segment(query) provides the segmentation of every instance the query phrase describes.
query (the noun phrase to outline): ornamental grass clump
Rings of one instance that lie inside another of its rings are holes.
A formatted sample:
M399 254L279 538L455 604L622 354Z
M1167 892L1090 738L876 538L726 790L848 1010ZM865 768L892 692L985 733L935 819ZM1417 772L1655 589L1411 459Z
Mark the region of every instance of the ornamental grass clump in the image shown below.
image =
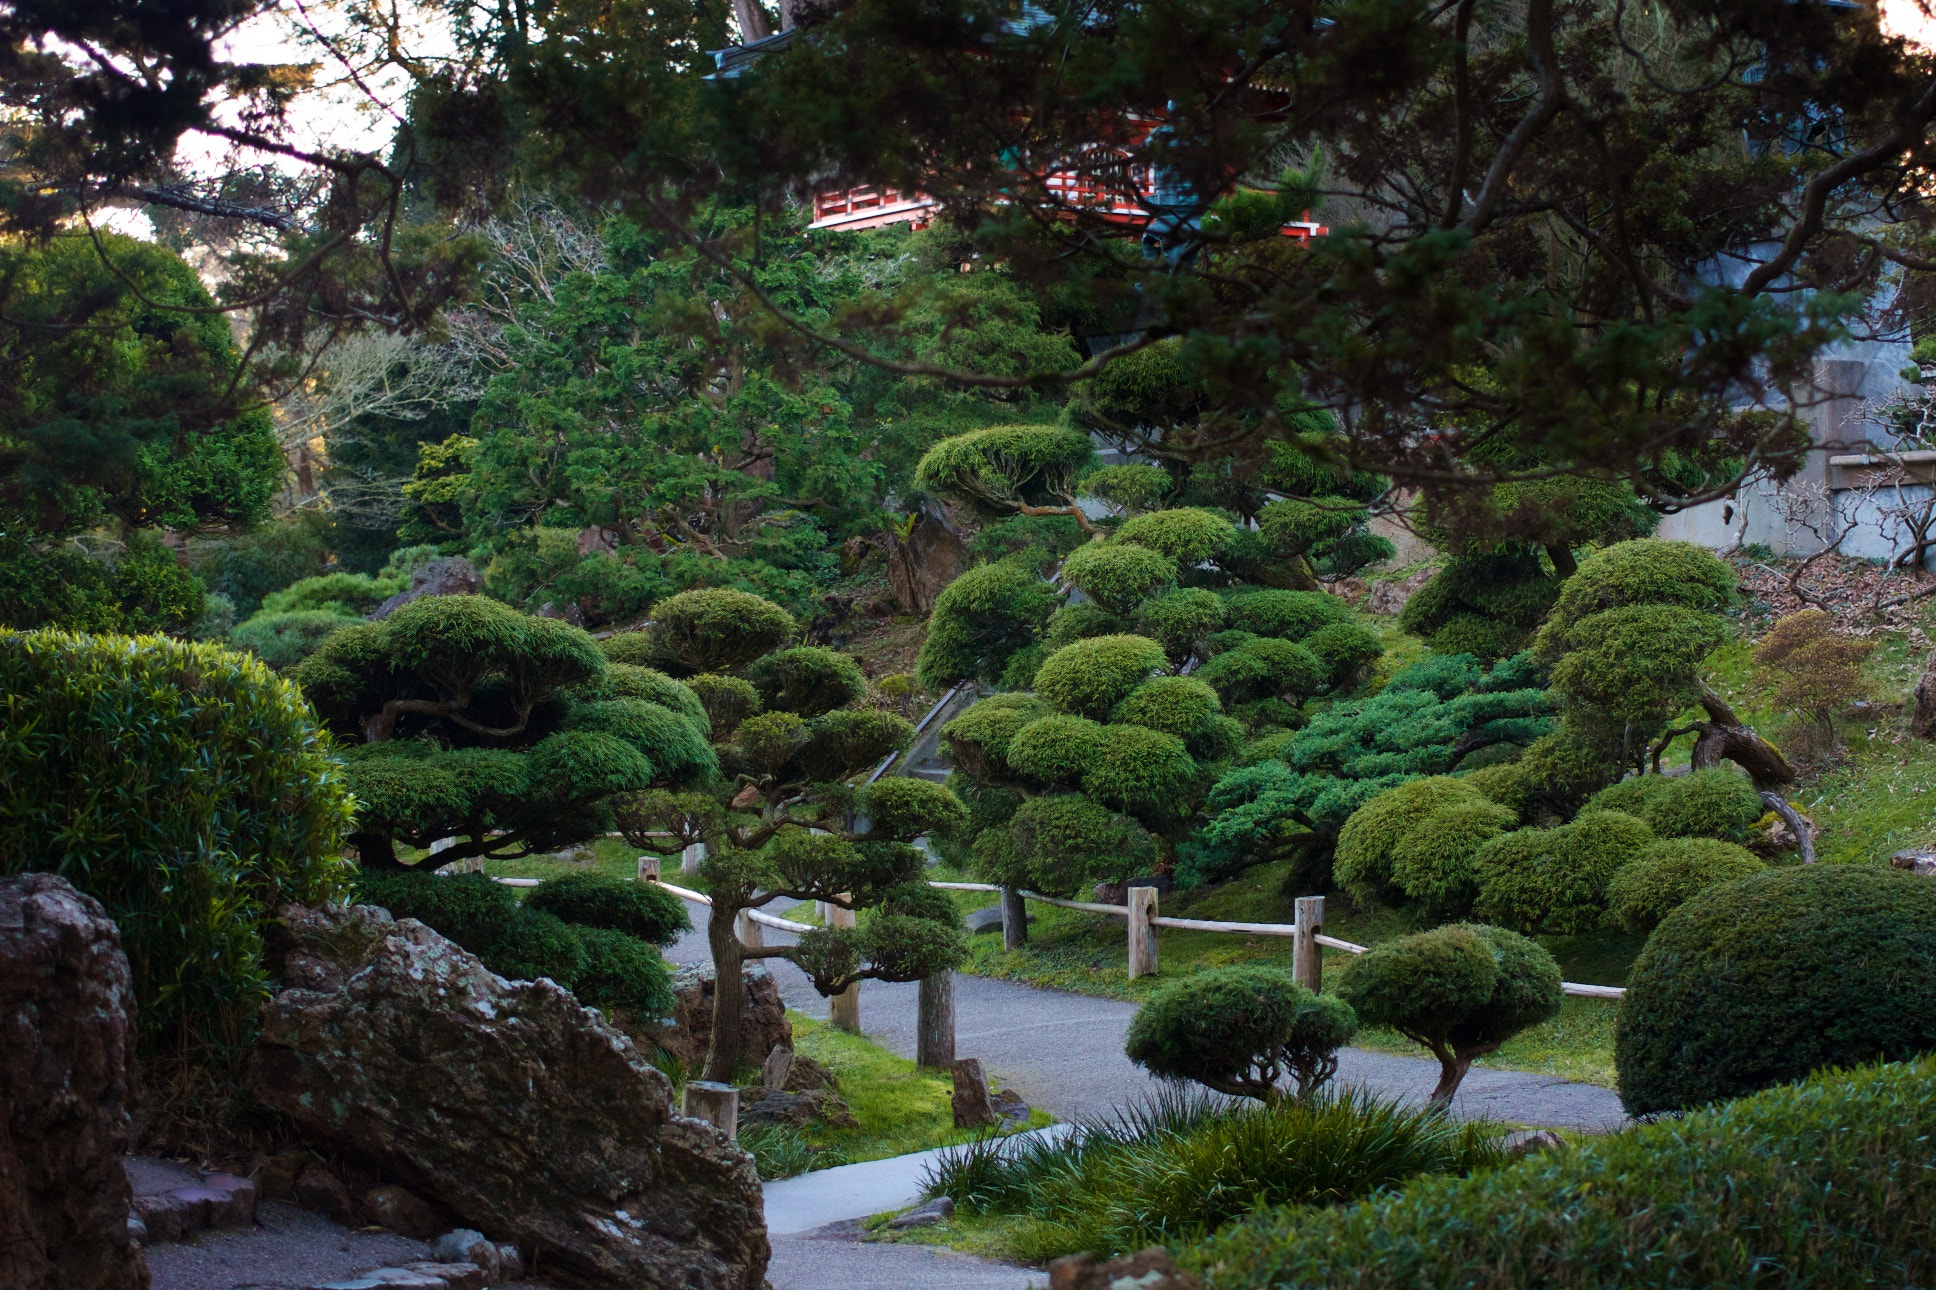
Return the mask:
M963 1213L1023 1218L1010 1233L1006 1256L1035 1263L1073 1252L1122 1253L1158 1242L1175 1244L1200 1240L1232 1221L1276 1205L1325 1206L1347 1203L1430 1173L1461 1174L1491 1166L1500 1159L1492 1127L1353 1093L1325 1094L1266 1105L1247 1099L1234 1105L1224 1099L1169 1089L1102 1119L1080 1121L1062 1138L983 1139L949 1150L929 1169L925 1194L951 1197Z

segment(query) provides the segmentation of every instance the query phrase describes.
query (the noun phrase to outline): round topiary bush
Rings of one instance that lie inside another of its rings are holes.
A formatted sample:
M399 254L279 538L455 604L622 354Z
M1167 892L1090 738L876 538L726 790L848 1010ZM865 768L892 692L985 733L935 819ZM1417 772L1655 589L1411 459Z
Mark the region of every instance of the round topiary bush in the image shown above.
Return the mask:
M1353 621L1353 612L1343 601L1326 593L1283 590L1258 590L1232 595L1227 604L1227 620L1229 628L1251 632L1260 636L1296 641L1300 641L1326 626Z
M1136 609L1134 623L1137 632L1161 643L1172 660L1180 662L1198 651L1207 637L1223 628L1226 618L1224 601L1212 592L1201 588L1181 588L1147 600Z
M1111 715L1111 722L1129 723L1164 732L1186 740L1191 739L1222 715L1221 704L1213 688L1195 677L1159 677L1145 683L1116 705Z
M1073 896L1098 880L1126 878L1153 859L1152 841L1134 822L1113 813L1080 794L1061 794L1030 798L1021 804L1008 824L1017 868L1004 885L1022 886L1052 896Z
M1133 725L1106 726L1099 756L1083 775L1082 790L1103 804L1143 817L1158 816L1185 817L1194 809L1202 788L1197 784L1198 768L1182 741L1171 735Z
M1151 512L1128 519L1116 528L1115 542L1142 546L1161 553L1181 568L1190 568L1215 559L1223 550L1236 530L1231 521L1213 511L1201 508L1187 507Z
M1054 608L1055 594L1026 560L1014 559L979 565L965 571L938 594L917 662L917 678L923 686L939 689L973 677L991 681L1001 677L1013 658L1032 644Z
M1274 1103L1283 1096L1279 1083L1289 1076L1300 1099L1311 1095L1337 1071L1337 1050L1350 1041L1358 1025L1351 1007L1336 997L1313 994L1281 969L1255 966L1229 966L1203 970L1160 988L1144 1003L1131 1022L1124 1049L1131 1060L1163 1078L1195 1081L1219 1092Z
M1130 626L1123 618L1108 612L1091 600L1058 608L1049 618L1043 632L1042 647L1049 653L1080 640L1125 633Z
M316 651L328 637L340 629L364 621L333 609L318 609L256 614L229 632L229 643L235 648L248 651L276 670L291 670Z
M665 599L653 607L652 618L645 631L652 663L686 674L733 671L778 648L797 636L799 628L791 613L757 595L725 589L704 589L684 592Z
M867 682L859 663L851 657L820 646L801 646L760 657L745 669L745 678L758 690L765 710L789 711L810 718L855 703L867 694Z
M1472 858L1482 846L1518 824L1518 816L1508 808L1487 800L1452 805L1431 813L1402 836L1392 850L1390 864L1391 884L1403 895L1408 906L1417 907L1436 922L1469 916L1478 893L1477 871Z
M1647 538L1615 543L1589 555L1565 582L1540 637L1561 634L1583 618L1612 609L1641 604L1669 605L1716 614L1731 604L1737 583L1730 567L1711 552L1687 542Z
M1232 642L1232 647L1220 652L1196 672L1197 677L1214 688L1226 704L1254 703L1288 695L1300 700L1324 689L1329 669L1308 648L1289 641L1265 637L1252 637Z
M1018 732L1033 721L1050 714L1048 706L1030 694L998 694L977 702L943 726L940 735L956 766L972 778L986 782L1006 778L1009 773L1006 757L1011 741Z
M1928 969L1936 950L1936 887L1928 878L1881 867L1823 864L1774 870L1709 888L1671 913L1651 935L1630 974L1616 1029L1615 1056L1622 1101L1631 1114L1683 1110L1802 1078L1819 1068L1904 1059L1936 1049L1936 979Z
M414 918L475 954L496 943L519 914L519 903L511 890L479 874L461 874L444 877L416 870L390 871L359 871L354 885L360 902L384 908L397 918Z
M1334 623L1312 633L1300 643L1323 664L1326 670L1325 686L1331 689L1343 689L1354 685L1371 665L1384 655L1384 647L1377 635L1368 628L1356 623Z
M1076 642L1046 657L1034 679L1037 695L1062 713L1102 720L1130 692L1167 668L1167 658L1159 643L1132 634L1092 638Z
M1393 881L1392 862L1397 846L1426 818L1448 808L1471 806L1490 807L1494 805L1463 781L1443 776L1415 779L1379 793L1350 815L1339 833L1334 866L1335 880L1356 900L1400 904L1404 897Z
M1031 721L1014 734L1006 749L1006 764L1014 774L1044 786L1058 786L1076 783L1097 760L1108 737L1105 726L1082 717L1050 715Z
M1146 546L1100 542L1092 542L1071 553L1062 566L1062 575L1106 611L1118 615L1128 614L1143 600L1174 583L1177 575L1176 560Z
M1758 790L1745 774L1730 766L1699 770L1683 776L1643 775L1609 786L1589 799L1588 808L1621 811L1645 820L1660 838L1705 837L1741 843L1766 809Z
M551 913L570 925L618 931L652 945L668 946L692 926L684 901L654 883L631 881L593 873L577 873L546 879L525 898L525 908Z
M569 986L581 1003L606 1011L626 1014L648 1025L671 1017L676 1001L671 981L671 971L662 956L647 943L620 930L579 924L570 929L585 952L585 962Z
M1522 1030L1558 1015L1563 998L1559 968L1550 954L1537 944L1508 930L1477 924L1452 924L1378 945L1349 963L1338 984L1338 995L1352 1006L1362 1024L1388 1026L1431 1050L1441 1063L1441 1078L1430 1098L1435 1105L1448 1104L1473 1060L1493 1051Z
M686 717L699 731L711 731L712 725L709 710L696 689L690 683L682 683L652 668L630 664L614 663L608 667L603 677L589 687L603 697L636 699L655 704Z
M1607 888L1607 910L1613 920L1632 931L1650 931L1675 909L1707 888L1762 872L1768 867L1764 861L1739 845L1711 838L1675 838L1647 847L1615 873Z
M1475 853L1472 860L1478 875L1479 897L1475 907L1478 916L1521 931L1566 935L1584 933L1600 927L1606 907L1608 886L1616 873L1656 839L1644 821L1617 811L1584 812L1568 825L1549 830L1523 829L1493 839Z

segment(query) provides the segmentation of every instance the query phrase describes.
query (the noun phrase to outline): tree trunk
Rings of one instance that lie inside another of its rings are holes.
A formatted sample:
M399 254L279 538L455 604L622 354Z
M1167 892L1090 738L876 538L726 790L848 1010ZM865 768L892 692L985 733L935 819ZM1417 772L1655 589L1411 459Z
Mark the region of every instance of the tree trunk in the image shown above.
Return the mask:
M1570 547L1564 544L1555 544L1544 547L1545 551L1552 563L1557 577L1563 580L1571 577L1577 570L1577 563Z
M1794 774L1779 750L1743 723L1724 700L1705 688L1700 702L1710 717L1710 722L1694 724L1700 733L1691 756L1691 767L1696 770L1715 767L1723 760L1732 760L1748 772L1758 787L1769 787L1792 782Z
M404 868L396 857L393 840L389 835L368 833L353 833L348 836L349 843L357 848L360 867L366 870L400 870Z
M1001 904L1003 919L1004 948L1012 950L1025 947L1028 942L1026 903L1018 888L1004 887L1001 893Z
M1437 1052L1441 1065L1441 1076L1428 1100L1428 1106L1441 1109L1447 1108L1471 1065L1472 1057L1448 1049Z
M743 1004L742 960L739 941L734 930L734 911L716 904L709 912L708 941L715 969L715 990L712 1032L703 1076L706 1080L731 1083L740 1061L741 1015Z
M944 1069L953 1067L955 1059L955 988L952 970L920 980L918 988L917 1066Z
M1915 737L1925 739L1936 737L1936 650L1932 650L1925 661L1922 672L1914 689L1914 704L1909 729Z

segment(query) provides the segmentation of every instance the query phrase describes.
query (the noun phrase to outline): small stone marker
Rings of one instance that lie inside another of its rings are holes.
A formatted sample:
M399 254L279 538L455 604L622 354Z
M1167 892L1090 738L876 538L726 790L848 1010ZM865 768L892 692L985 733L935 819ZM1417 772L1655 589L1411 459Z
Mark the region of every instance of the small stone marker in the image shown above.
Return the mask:
M776 1045L767 1055L762 1065L762 1085L768 1090L783 1090L794 1064L794 1053L792 1049Z
M1936 875L1936 852L1911 850L1895 852L1891 857L1892 867L1914 873L1919 876L1927 876Z
M638 857L637 881L659 882L661 877L661 857L655 854L643 854Z
M951 1099L954 1125L958 1128L982 1128L996 1124L999 1118L992 1105L986 1078L979 1059L963 1058L955 1061L952 1068L953 1090Z
M953 1216L955 1208L953 1200L945 1195L928 1201L917 1207L890 1220L885 1226L890 1230L901 1230L932 1225L945 1221Z
M736 1139L738 1112L738 1088L730 1083L696 1080L688 1080L684 1087L682 1112L685 1116L706 1121L724 1133L728 1139Z

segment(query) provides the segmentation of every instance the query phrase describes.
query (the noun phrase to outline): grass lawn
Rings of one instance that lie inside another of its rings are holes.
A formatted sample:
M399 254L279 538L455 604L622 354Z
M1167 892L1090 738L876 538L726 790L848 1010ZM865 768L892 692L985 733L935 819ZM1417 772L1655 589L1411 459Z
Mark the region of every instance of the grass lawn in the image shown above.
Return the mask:
M789 1011L796 1051L832 1069L859 1126L851 1129L816 1127L800 1131L766 1131L749 1134L747 1144L760 1162L762 1178L784 1177L810 1170L910 1153L969 1140L976 1133L954 1128L951 1107L952 1082L947 1074L924 1069L863 1037L835 1029L829 1023ZM1046 1112L1036 1110L1025 1128L1041 1127L1053 1121ZM991 1073L993 1087L1003 1087L998 1074Z

